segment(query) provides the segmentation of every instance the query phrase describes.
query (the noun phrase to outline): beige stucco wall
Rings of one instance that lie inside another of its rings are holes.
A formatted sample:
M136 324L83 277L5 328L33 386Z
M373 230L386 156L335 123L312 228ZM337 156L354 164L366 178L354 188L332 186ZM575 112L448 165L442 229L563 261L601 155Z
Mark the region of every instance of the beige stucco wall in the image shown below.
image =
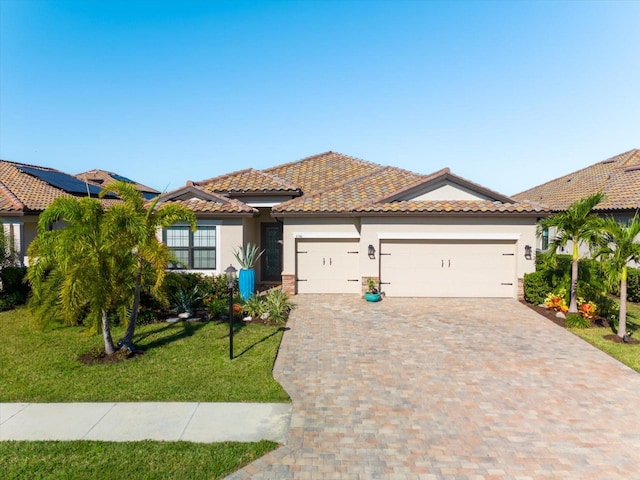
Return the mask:
M287 218L284 223L283 232L283 274L287 274L291 275L295 274L296 260L296 254L295 250L296 242L296 238L302 237L307 238L359 238L360 220L357 218L345 218L337 217L335 218Z

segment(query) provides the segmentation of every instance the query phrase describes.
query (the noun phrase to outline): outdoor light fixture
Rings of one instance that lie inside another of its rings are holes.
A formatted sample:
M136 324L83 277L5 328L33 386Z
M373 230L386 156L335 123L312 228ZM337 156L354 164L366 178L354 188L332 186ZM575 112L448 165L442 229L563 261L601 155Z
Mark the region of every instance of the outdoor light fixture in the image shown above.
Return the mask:
M370 259L374 259L375 257L375 249L373 245L371 243L368 247L368 256Z
M530 260L532 259L532 248L530 245L526 245L525 248L525 259Z
M233 358L233 290L234 288L237 270L231 265L225 270L229 295L229 356L230 360L234 359Z

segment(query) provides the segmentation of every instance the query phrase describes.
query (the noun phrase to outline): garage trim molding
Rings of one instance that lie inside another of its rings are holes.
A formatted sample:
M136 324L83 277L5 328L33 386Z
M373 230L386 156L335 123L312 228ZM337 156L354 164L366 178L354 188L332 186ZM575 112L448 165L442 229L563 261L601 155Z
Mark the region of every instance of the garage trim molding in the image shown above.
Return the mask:
M297 239L359 239L360 237L359 233L351 232L304 232L300 233L295 231L292 236Z
M392 232L386 233L382 232L378 234L378 239L383 240L513 240L517 241L521 237L519 233L474 233L456 232L434 233L408 233Z

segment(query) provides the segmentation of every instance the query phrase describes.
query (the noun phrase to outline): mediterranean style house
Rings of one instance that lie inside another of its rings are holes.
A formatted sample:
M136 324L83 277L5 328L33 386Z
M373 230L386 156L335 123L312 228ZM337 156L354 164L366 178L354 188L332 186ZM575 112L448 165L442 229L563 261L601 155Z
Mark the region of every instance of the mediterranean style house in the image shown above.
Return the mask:
M477 297L516 297L524 274L535 270L532 252L536 241L535 228L537 219L549 213L547 208L535 202L518 201L457 176L447 168L425 175L389 166L380 165L330 151L262 170L249 168L201 181L189 181L185 186L161 196L160 202L176 202L194 211L198 219L198 230L192 233L186 225L176 225L163 231L163 239L181 261L186 270L211 274L222 273L231 264L239 268L232 252L250 241L266 251L256 269L256 280L263 285L282 284L287 293L341 293L362 294L369 278L373 278L388 296Z
M0 217L3 227L3 233L16 253L21 264L28 265L27 248L36 235L39 215L58 197L81 197L85 196L98 197L103 185L115 180L124 180L135 184L145 197L150 198L160 193L153 189L110 172L94 170L74 176L55 169L9 161L0 160ZM106 205L119 201L114 195L108 195L101 201Z
M600 192L605 194L603 201L595 207L594 212L604 216L612 216L622 222L627 222L635 215L640 214L640 150L634 149L604 160L575 172L565 175L512 196L515 200L523 202L538 202L548 206L552 213L563 211L574 202L595 193ZM543 232L536 245L538 250L546 250L554 232ZM581 254L587 254L587 248L581 245Z

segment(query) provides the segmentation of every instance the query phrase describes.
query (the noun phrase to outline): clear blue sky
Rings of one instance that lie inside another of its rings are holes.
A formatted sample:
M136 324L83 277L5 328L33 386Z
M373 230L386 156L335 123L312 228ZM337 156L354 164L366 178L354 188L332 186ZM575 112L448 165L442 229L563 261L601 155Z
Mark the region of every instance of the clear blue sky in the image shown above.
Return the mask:
M640 145L640 1L331 1L130 1L0 0L0 158L58 168L71 174L97 167L119 173L162 190L248 167L265 168L329 150L426 174L447 166L457 174L505 194L513 194Z

